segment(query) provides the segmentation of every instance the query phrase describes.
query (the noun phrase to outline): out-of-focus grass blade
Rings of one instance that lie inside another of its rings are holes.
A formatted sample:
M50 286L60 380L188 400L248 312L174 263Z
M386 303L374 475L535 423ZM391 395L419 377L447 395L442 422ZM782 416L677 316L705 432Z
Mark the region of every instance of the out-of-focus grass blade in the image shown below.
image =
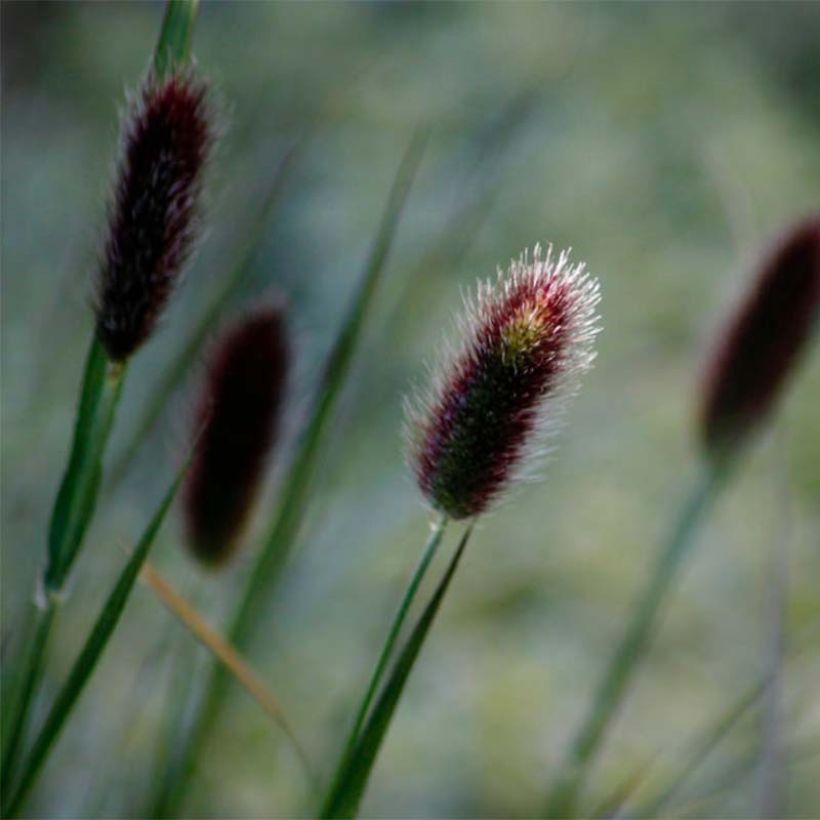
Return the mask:
M187 62L190 52L193 29L199 5L199 0L168 0L166 7L160 34L155 50L153 64L154 70L159 77L163 76L174 68Z
M262 610L269 599L280 569L291 550L303 518L318 454L335 406L350 369L354 353L383 271L399 220L421 160L426 143L426 132L419 132L414 137L405 153L393 184L377 234L370 251L360 285L327 360L314 405L283 486L282 492L272 526L249 576L246 587L235 611L228 634L229 641L240 650L245 650ZM230 679L222 666L216 664L212 669L201 705L188 737L182 742L175 765L159 789L152 813L155 817L175 816L195 765L196 757L209 733L223 701Z
M368 259L362 281L327 361L314 408L301 440L296 457L289 473L275 520L250 579L250 583L231 632L235 643L243 645L260 605L267 596L269 587L282 561L288 553L301 521L320 445L349 370L362 328L384 268L400 217L423 153L427 135L419 133L413 139L405 154L393 185L380 227Z
M692 744L684 763L670 781L653 797L637 809L635 816L648 818L660 816L685 783L714 749L735 726L753 705L757 703L765 690L766 685L765 681L761 681L742 694L740 698L727 709L698 736Z
M592 702L572 743L564 768L549 795L545 813L548 818L573 817L591 765L601 745L644 655L654 633L659 613L685 558L695 543L695 537L726 482L731 464L719 467L705 467L698 477L659 552L648 583L632 612L626 629L607 665Z
M5 818L16 815L34 783L45 761L75 704L92 674L119 621L134 585L188 467L187 462L177 475L133 552L106 601L83 648L53 705L27 759L19 783L2 811Z
M613 818L619 816L620 812L636 789L644 782L649 773L651 767L649 762L643 762L625 777L619 781L607 796L589 813L589 817L600 818Z
M320 813L321 818L354 817L366 789L371 771L409 676L459 563L472 531L471 526L465 532L450 563L433 596L421 616L397 660L389 679L364 728L342 776L327 797Z
M712 778L709 786L683 803L671 805L664 816L673 817L713 817L723 816L720 812L706 811L706 806L725 795L746 777L750 775L758 759L757 749L753 749L740 759L732 762ZM788 765L794 765L820 755L820 737L813 737L790 743L784 749L784 759Z
M236 264L231 268L225 282L220 282L188 339L167 368L150 398L145 410L128 442L121 450L110 472L107 489L112 490L120 483L141 446L158 421L171 396L180 385L199 354L208 336L213 330L220 317L245 282L252 268L254 259L285 186L294 162L304 146L306 137L290 147L279 163L257 212L257 217L238 251Z

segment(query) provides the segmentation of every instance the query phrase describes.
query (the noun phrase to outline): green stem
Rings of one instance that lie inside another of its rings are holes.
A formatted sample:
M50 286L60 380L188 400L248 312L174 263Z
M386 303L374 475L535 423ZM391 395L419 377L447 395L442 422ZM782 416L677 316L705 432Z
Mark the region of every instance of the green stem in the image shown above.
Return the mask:
M423 153L425 142L424 135L418 134L410 143L396 176L357 292L328 357L313 409L284 484L283 492L269 533L259 553L235 612L228 633L228 640L241 651L246 649L301 527L321 446L360 339L365 319L370 310L404 206ZM230 677L222 665L214 663L211 668L201 705L188 734L181 743L176 762L160 785L154 804L153 817L167 817L177 814L200 753L214 724L228 689Z
M174 69L186 63L189 57L192 41L193 29L199 5L199 0L168 0L166 6L160 35L154 53L153 67L158 76L162 77Z
M4 792L3 817L12 817L17 814L40 772L42 767L76 703L98 663L120 619L136 580L187 469L187 463L179 473L169 489L110 593L85 644L72 669L66 682L54 702L42 728L33 745L17 787L12 793Z
M17 768L19 745L23 737L29 711L37 682L41 675L46 646L56 609L53 601L49 600L46 606L35 608L29 633L26 638L19 676L11 694L10 721L4 721L3 728L2 774L0 791L7 793Z
M3 751L3 785L7 786L16 766L20 745L24 739L31 705L44 667L50 633L63 597L65 583L82 545L83 539L93 516L99 489L102 460L122 388L125 366L109 361L102 347L94 336L86 361L69 460L51 514L48 537L48 558L38 594L45 600L34 604L32 638L27 640L9 721L10 725Z
M371 772L394 715L407 681L457 568L472 532L472 524L465 531L455 552L435 591L397 657L389 678L358 737L352 750L327 794L319 814L320 818L350 818L355 817L368 784Z
M590 766L627 691L630 682L649 644L657 622L658 614L681 565L694 543L694 537L727 479L728 465L706 467L699 476L658 556L656 564L648 584L633 611L632 618L611 659L585 719L572 744L568 761L548 800L546 811L547 817L572 817L576 811L578 798L583 788Z
M373 699L379 686L396 642L421 582L424 577L442 539L447 523L447 516L442 513L434 525L417 566L394 618L387 637L373 672L366 692L361 702L333 780L335 790L348 764Z

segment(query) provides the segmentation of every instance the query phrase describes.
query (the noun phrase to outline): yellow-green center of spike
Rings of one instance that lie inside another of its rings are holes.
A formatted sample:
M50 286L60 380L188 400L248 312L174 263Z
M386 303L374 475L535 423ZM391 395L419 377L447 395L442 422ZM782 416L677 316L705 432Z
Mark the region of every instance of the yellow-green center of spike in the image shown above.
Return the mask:
M531 353L544 339L546 334L545 330L551 313L547 310L527 306L522 308L505 325L501 333L501 342L504 356L514 362Z

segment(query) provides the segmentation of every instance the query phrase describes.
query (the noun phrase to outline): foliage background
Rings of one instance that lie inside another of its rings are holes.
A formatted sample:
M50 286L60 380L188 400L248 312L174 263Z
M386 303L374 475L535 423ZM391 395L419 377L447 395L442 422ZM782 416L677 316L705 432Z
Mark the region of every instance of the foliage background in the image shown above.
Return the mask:
M463 290L538 240L571 247L602 280L604 326L598 363L574 407L548 475L481 524L390 733L363 810L371 816L520 816L534 812L649 565L652 549L698 461L693 421L697 369L716 321L742 285L755 254L783 225L817 206L820 187L820 4L535 4L205 3L195 33L194 54L219 91L225 136L211 174L209 234L158 336L133 364L111 452L124 443L159 376L234 258L282 153L308 129L310 135L255 259L251 276L226 318L280 290L289 297L297 360L287 427L296 430L324 353L350 298L403 147L417 124L430 123L432 136L323 465L310 517L252 658L284 703L315 759L327 773L426 529L426 513L401 461L401 396L434 356ZM63 466L90 323L91 282L117 136L117 105L145 72L163 11L157 3L4 3L2 162L2 457L3 639L12 637L45 550L45 521ZM761 441L708 527L664 620L663 629L595 773L599 798L634 770L652 763L645 790L678 766L689 739L765 670L773 555L787 543L790 556L789 637L784 731L790 748L788 814L806 817L820 802L816 753L820 747L820 585L820 370L816 349L794 382L776 430ZM178 670L203 659L145 589L137 591L118 635L45 773L31 811L50 817L139 815L154 776L170 687L180 703L196 692L194 679ZM124 482L103 501L54 644L48 682L60 682L124 555L156 503L184 448L197 372L192 372ZM304 812L305 784L288 746L241 692L234 693L188 805L194 816L279 816ZM710 757L679 803L683 815L749 816L757 804L759 721L754 714ZM164 528L157 563L219 624L239 586L253 545L226 574L204 575L183 554L177 522ZM264 528L288 445L277 456L255 531ZM709 803L694 798L718 785Z

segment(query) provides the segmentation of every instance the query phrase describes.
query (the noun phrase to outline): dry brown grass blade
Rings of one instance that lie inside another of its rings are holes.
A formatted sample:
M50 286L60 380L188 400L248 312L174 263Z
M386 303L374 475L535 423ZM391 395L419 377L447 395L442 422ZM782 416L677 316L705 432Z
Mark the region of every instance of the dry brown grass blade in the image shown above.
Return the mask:
M170 613L203 645L219 660L263 710L279 727L291 742L310 779L313 780L312 767L303 747L291 727L279 701L239 652L214 629L190 602L173 587L150 563L146 562L141 570L140 579L151 590Z

